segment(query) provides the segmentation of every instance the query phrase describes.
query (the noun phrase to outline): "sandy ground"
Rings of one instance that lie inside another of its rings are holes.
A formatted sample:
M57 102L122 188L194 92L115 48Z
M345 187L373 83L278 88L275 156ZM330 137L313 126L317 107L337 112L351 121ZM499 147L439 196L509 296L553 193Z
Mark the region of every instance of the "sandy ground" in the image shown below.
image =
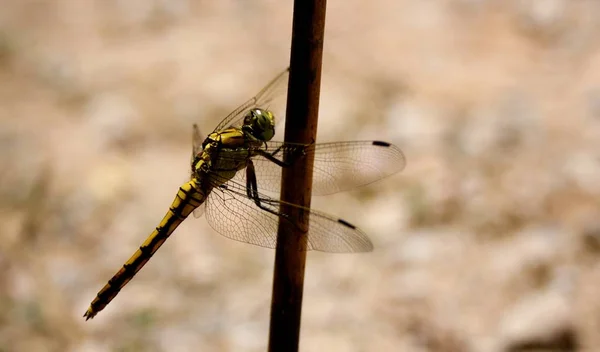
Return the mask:
M600 351L600 1L537 0L373 1L328 1L319 141L385 139L401 147L409 160L405 172L356 191L314 199L313 206L349 220L366 230L377 248L372 253L344 255L309 253L300 350L304 351ZM225 239L210 228L204 219L188 219L132 282L94 319L86 323L81 316L96 293L156 226L188 173L192 122L208 132L227 113L257 91L290 61L291 2L276 1L112 0L0 0L0 351L262 351L266 348L274 251Z

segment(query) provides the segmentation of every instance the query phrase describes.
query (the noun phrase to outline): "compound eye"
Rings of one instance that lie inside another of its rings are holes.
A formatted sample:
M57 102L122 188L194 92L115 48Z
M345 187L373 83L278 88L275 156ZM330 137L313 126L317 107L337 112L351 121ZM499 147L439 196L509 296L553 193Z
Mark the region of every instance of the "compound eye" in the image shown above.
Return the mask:
M244 119L244 125L253 125L256 120L257 116L256 115L256 109L251 109L253 110L248 111Z
M275 132L274 129L274 118L273 114L267 111L258 111L259 115L255 119L253 128L257 135L256 137L262 140L267 141L273 138Z

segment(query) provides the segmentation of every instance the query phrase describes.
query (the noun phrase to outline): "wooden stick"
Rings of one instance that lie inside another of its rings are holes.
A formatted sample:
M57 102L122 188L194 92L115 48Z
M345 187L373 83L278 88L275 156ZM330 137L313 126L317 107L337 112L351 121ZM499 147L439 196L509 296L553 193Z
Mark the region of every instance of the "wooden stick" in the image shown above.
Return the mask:
M317 129L321 71L325 18L326 0L295 0L294 5L290 69L287 104L285 134L284 140L288 142L309 144L315 142ZM281 209L285 213L291 215L291 221L298 226L293 226L287 221L280 221L278 232L275 258L269 342L269 351L274 352L284 351L289 352L298 351L305 265L307 244L308 214L286 207ZM281 197L282 201L310 207L311 196L313 155L307 155L289 167L283 168Z

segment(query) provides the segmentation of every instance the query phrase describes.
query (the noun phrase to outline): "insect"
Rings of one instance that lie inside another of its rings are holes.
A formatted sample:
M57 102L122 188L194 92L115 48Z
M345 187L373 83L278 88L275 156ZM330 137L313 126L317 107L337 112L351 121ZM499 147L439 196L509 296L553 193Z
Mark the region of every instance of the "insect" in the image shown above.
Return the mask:
M287 68L257 94L226 116L204 140L195 124L193 130L193 150L191 164L191 179L180 187L167 213L156 228L133 255L99 292L84 315L87 321L106 307L145 264L180 224L193 212L197 218L204 214L211 227L223 236L239 241L270 248L275 248L277 231L279 221L290 221L289 216L280 210L281 201L265 193L276 193L280 191L282 169L310 153L314 154L313 177L313 195L331 194L371 183L400 171L405 167L405 157L399 148L386 142L376 141L359 141L307 144L296 144L272 141L275 133L276 115L268 108L274 100L281 97L287 86L289 71ZM309 214L308 249L329 252L364 252L373 250L372 243L363 231L346 221L319 211L291 204L292 207L301 208ZM284 121L280 116L278 123Z

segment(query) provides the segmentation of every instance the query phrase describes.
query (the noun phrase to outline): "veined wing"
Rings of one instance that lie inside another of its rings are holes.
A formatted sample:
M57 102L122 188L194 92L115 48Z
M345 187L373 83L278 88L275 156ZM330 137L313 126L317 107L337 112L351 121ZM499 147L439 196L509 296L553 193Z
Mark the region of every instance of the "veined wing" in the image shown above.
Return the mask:
M196 123L193 125L192 140L192 151L191 162L190 179L194 178L195 174L193 162L195 158L195 156L202 152L203 150L202 144L204 140ZM193 210L193 214L195 218L200 218L204 213L205 209L205 205L201 204L200 206Z
M245 113L254 108L261 107L259 108L269 109L269 105L277 98L285 95L289 74L289 68L287 68L277 76L261 90L258 94L241 105L233 111L218 124L214 131L217 132L230 127L241 127ZM285 113L276 114L276 123L281 124L285 117Z
M268 248L275 248L279 221L289 221L285 216L281 217L259 208L252 199L248 198L246 186L231 180L212 190L206 201L206 219L213 229L222 235L231 239ZM327 252L367 252L373 249L372 243L363 231L351 224L343 220L321 212L291 204L287 204L303 210L309 215L308 250L315 250ZM276 213L280 211L281 202L258 192L258 197L262 205Z
M202 144L204 141L206 137L203 137L201 133L197 124L193 124L192 141L192 153L191 162L194 162L193 161L196 156L197 155L203 151L203 147Z
M348 190L371 183L403 170L406 164L405 156L397 146L382 141L350 141L346 142L322 143L309 145L295 144L279 142L267 142L267 146L264 150L278 159L283 161L283 154L287 150L297 157L301 156L301 151L314 152L313 179L312 191L314 195L326 195ZM282 167L262 156L258 155L252 158L254 164L258 187L259 191L280 192ZM246 182L245 172L238 172L233 180L242 184Z

